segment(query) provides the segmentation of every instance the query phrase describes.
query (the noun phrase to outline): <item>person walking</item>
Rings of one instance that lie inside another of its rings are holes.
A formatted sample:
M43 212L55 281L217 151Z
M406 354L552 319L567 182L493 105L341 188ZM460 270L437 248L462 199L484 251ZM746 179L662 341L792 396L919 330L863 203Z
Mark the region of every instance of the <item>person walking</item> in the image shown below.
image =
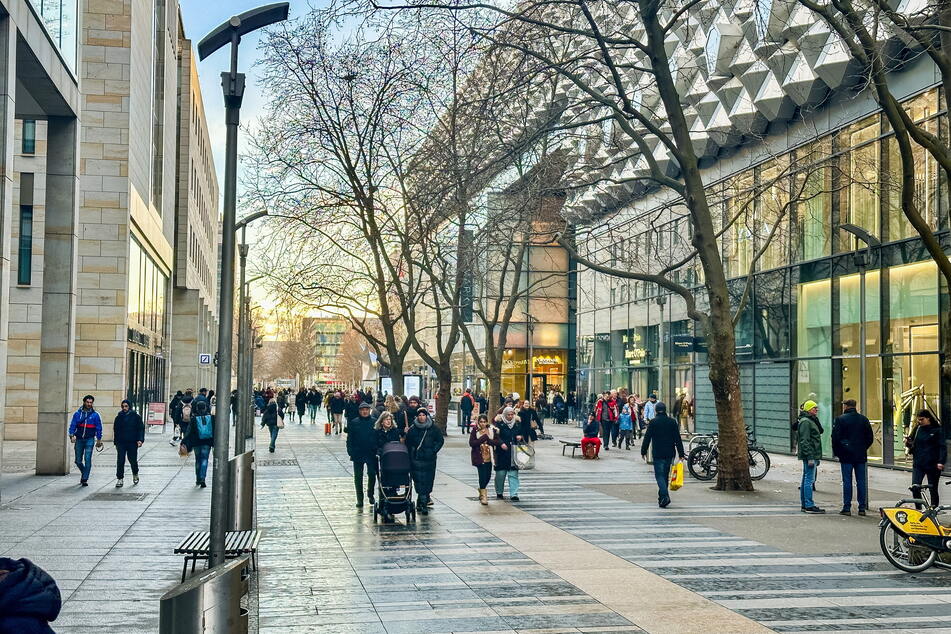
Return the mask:
M649 425L650 423L657 414L656 413L657 396L653 393L649 395L648 400L644 404L644 416L645 424Z
M195 406L195 414L193 424L189 425L188 431L179 448L180 454L184 456L193 451L195 455L196 487L206 488L205 480L207 472L209 458L214 442L213 433L215 421L215 417L209 413L208 404L204 401L199 401Z
M406 435L406 444L409 449L413 482L417 492L417 510L424 515L427 515L436 472L437 455L444 443L444 439L440 429L435 426L426 408L422 407L418 410L416 418Z
M577 414L577 394L573 391L569 391L566 401L568 410L568 417L570 421L575 421Z
M582 430L582 437L581 444L582 454L585 459L599 459L599 455L602 444L602 440L598 437L600 429L600 424L596 419L594 413L588 414L588 419ZM594 452L593 456L589 456L588 447L594 445Z
M121 488L123 485L125 464L127 457L132 471L134 486L139 483L139 469L137 457L138 450L144 443L145 426L141 417L133 408L130 400L122 400L120 410L114 421L114 435L113 440L117 454L116 488Z
M471 449L471 464L476 467L478 474L478 482L479 500L482 505L488 505L487 487L490 480L493 463L493 450L499 443L499 437L497 428L490 424L487 414L479 414L476 424L472 428L470 432L469 444Z
M800 487L801 511L810 514L824 514L825 510L814 504L813 495L817 469L820 463L822 455L821 437L823 430L818 418L818 405L815 401L807 400L803 404L797 423L796 430L798 441L797 458L802 461L803 469Z
M504 408L502 413L495 419L499 432L498 436L499 442L494 453L495 487L497 499L504 499L504 488L506 479L508 479L510 497L511 501L519 501L518 493L520 486L519 474L513 460L513 445L524 440L522 424L514 408L509 406Z
M101 440L102 434L102 422L99 414L94 408L94 398L91 394L83 397L83 406L73 414L68 431L70 441L74 444L75 454L75 463L81 472L80 486L88 486L88 480L91 472L93 448L101 449L103 445Z
M289 422L292 423L295 421L296 411L296 393L292 390L288 388L286 397L287 399L287 414Z
M376 433L376 445L378 454L382 449L383 445L392 442L402 442L402 432L397 426L393 414L384 410L376 420L374 426Z
M940 423L929 410L923 409L917 414L917 427L912 436L906 440L906 446L911 450L913 461L912 483L919 486L926 476L931 487L930 496L932 506L939 506L939 498L938 483L946 462L947 454L945 435Z
M641 458L646 461L648 448L651 447L655 479L658 485L658 503L661 508L665 508L670 504L669 489L670 472L676 456L682 462L686 456L679 430L679 423L674 419L667 415L666 406L663 402L657 402L655 406L655 417L647 428L641 449Z
M594 411L596 420L599 422L602 436L602 442L605 450L609 452L609 448L613 427L618 416L618 412L615 401L611 399L610 392L604 391L595 405Z
M874 440L873 431L869 419L857 411L856 402L853 398L843 401L843 413L834 420L831 435L833 455L839 459L843 484L843 503L840 515L850 515L853 495L853 472L857 489L858 505L858 515L866 516L868 505L867 454Z
M341 434L343 427L343 418L346 411L347 404L341 392L338 390L332 395L330 402L330 408L333 418L333 430L335 434Z
M526 427L532 430L537 430L544 435L543 425L539 411L533 407L532 402L526 399L522 403L522 407L518 410L517 415L524 431Z
M632 437L634 426L633 414L630 404L625 404L618 419L619 438L617 446L620 448L622 442L625 446L626 450L630 450L632 442Z
M173 437L169 440L169 444L173 446L181 439L181 430L182 402L183 394L179 389L172 398L169 404L169 415L173 424Z
M459 419L458 424L463 434L470 432L472 412L475 408L475 399L472 394L471 388L466 388L463 394L460 398L459 405Z
M279 409L277 403L276 398L271 398L262 415L261 428L268 427L270 436L269 452L274 453L279 430L278 424L279 416Z
M181 400L181 406L179 412L179 438L183 439L186 435L192 419L195 402L195 398L192 389L187 389Z
M306 410L308 405L308 393L302 386L296 394L294 398L294 406L296 410L297 418L299 424L303 424Z
M362 509L364 504L363 483L364 469L367 475L367 497L372 506L375 502L375 488L377 468L378 434L374 427L374 420L370 414L373 406L368 402L360 402L358 409L358 415L347 422L346 450L353 465L354 481L357 501L355 506Z

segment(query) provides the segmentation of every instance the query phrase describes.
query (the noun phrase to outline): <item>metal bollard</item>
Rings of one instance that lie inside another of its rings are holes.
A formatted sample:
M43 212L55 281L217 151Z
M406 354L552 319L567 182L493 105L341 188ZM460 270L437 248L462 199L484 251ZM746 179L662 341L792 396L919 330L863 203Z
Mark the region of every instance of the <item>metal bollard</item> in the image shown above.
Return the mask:
M248 610L241 607L241 600L249 591L249 556L244 556L195 576L169 590L160 600L160 634L248 634Z
M231 530L239 531L252 529L254 522L254 475L255 471L254 450L249 450L230 459L229 464L230 473L234 487L234 497L231 503L232 514L231 521Z

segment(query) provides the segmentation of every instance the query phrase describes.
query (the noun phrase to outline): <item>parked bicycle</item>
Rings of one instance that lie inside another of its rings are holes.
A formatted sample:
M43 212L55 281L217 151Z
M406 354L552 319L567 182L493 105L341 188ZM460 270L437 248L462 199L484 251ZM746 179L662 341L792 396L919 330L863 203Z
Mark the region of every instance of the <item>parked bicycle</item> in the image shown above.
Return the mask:
M690 473L694 478L704 481L712 480L717 476L719 455L718 446L718 434L715 433L703 436L697 436L691 439L691 447L687 459L687 466ZM770 468L770 459L765 449L757 444L749 428L747 428L748 446L748 456L751 480L759 480L765 477Z
M880 546L887 560L898 569L910 573L919 573L935 565L944 568L951 568L951 565L936 560L939 554L951 552L951 527L945 526L938 522L938 514L951 509L951 505L931 506L922 495L922 490L935 488L931 485L913 485L910 489L914 497L901 499L895 507L880 508Z

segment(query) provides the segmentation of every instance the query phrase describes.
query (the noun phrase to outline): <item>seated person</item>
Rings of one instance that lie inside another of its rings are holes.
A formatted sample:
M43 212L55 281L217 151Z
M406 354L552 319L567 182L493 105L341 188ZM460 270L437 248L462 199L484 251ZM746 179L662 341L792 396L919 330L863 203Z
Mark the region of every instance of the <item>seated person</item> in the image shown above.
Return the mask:
M581 445L582 453L585 458L589 458L588 446L594 446L594 455L589 457L594 459L598 459L602 442L599 436L600 426L593 413L590 413L587 422L583 428L583 437L581 441Z

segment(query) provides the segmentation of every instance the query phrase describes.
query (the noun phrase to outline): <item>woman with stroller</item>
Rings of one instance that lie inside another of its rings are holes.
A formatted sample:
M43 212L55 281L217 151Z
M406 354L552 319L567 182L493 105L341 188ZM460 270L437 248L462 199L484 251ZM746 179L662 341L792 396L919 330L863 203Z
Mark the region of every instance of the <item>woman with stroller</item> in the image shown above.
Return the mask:
M401 435L400 431L397 427L392 413L384 410L377 419L374 427L376 431L377 443L377 452L379 453L385 443L394 442L401 442Z
M480 414L476 424L470 431L469 443L471 450L471 463L477 468L479 484L479 500L482 505L488 505L487 487L491 477L493 450L499 443L499 433L497 428L489 422L488 417L484 414Z
M433 487L436 469L437 455L445 442L441 430L435 426L425 407L420 407L417 412L417 416L406 435L406 445L409 450L411 461L412 479L417 492L417 510L424 515L428 515L428 507L431 503L430 498Z
M494 452L495 466L495 488L498 499L504 499L504 489L506 478L509 482L510 500L519 502L518 493L520 484L518 471L513 465L513 444L527 440L524 434L523 424L513 407L505 407L502 413L495 419L499 431L497 448Z

